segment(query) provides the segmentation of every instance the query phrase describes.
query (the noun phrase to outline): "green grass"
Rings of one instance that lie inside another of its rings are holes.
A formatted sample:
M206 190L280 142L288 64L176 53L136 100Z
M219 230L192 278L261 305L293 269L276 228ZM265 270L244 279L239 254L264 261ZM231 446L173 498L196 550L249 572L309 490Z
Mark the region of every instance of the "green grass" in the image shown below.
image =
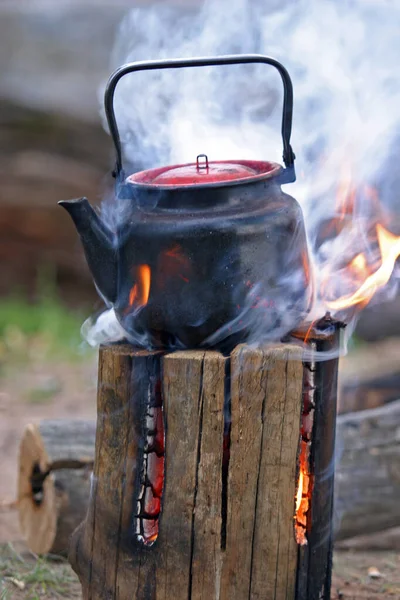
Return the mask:
M22 361L28 359L51 360L51 358L80 358L82 354L82 341L80 330L84 315L72 311L60 300L53 286L41 283L36 301L30 302L20 294L14 294L4 298L0 298L0 363Z
M75 314L70 311L58 300L54 298L41 299L34 303L28 303L25 299L15 296L0 300L0 337L5 337L9 333L11 328L18 328L24 336L34 336L39 334L51 336L55 340L60 341L63 345L78 341L80 338L80 328L81 320Z
M9 600L17 596L17 589L19 593L18 597L22 597L27 600L39 600L44 598L56 598L69 597L72 589L76 592L77 584L77 579L66 561L58 559L57 561L41 558L31 555L27 558L19 554L14 548L12 544L6 544L0 548L0 600ZM13 583L13 578L17 584Z

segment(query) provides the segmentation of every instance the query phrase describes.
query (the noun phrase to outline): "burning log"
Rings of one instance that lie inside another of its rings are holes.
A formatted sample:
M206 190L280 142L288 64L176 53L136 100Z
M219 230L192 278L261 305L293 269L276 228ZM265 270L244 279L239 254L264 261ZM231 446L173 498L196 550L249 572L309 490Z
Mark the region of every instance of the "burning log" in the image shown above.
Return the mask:
M216 351L187 351L164 356L119 345L100 349L98 410L99 418L93 488L87 519L73 535L69 559L80 578L86 598L131 598L134 589L138 598L155 598L162 594L167 598L214 597L218 588L222 598L246 598L251 590L268 598L262 590L287 589L294 595L296 580L297 551L293 519L302 386L301 350L295 346L279 346L262 352L239 346L229 360ZM142 506L138 504L143 482L154 478L149 472L143 473L144 456L149 449L145 415L149 413L148 399L157 396L161 365L166 438L163 507L160 520L141 514ZM150 528L158 540L148 539L142 533ZM230 422L230 445L222 443Z
M38 425L28 425L21 439L19 455L18 504L21 531L30 550L38 554L67 554L70 534L83 519L86 513L90 487L90 475L93 463L96 423L89 421L59 420L61 421L43 421Z
M215 351L182 351L169 354L139 350L127 345L102 346L99 359L98 421L92 490L86 519L73 534L70 547L70 561L81 581L85 598L97 599L200 598L241 600L245 597L267 599L271 597L293 599L329 597L332 539L330 532L333 485L333 471L326 477L326 462L330 464L334 430L334 409L321 406L334 401L335 373L313 363L316 375L315 384L305 391L302 349L296 342L256 350L244 345L237 347L228 358ZM298 465L304 393L314 406L313 435L318 439L317 426L329 442L327 449L310 447L309 461L310 477L309 487L300 493L310 501L305 516L305 546L296 543L296 492L299 478ZM325 336L331 344L336 339L330 328ZM326 338L312 343L326 344Z

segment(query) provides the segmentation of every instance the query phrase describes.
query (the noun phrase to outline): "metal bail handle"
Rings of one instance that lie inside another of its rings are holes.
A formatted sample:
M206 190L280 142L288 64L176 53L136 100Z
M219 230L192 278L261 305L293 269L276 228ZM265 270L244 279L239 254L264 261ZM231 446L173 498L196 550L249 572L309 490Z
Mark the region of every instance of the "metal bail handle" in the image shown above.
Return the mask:
M122 166L122 154L120 137L114 110L114 96L116 87L120 79L127 74L139 71L145 71L194 67L217 66L254 63L263 63L275 67L278 71L282 79L284 90L282 124L281 128L283 143L283 160L286 167L281 177L281 183L290 183L296 180L294 165L295 155L290 144L290 139L292 127L293 103L293 88L290 76L285 67L275 59L267 56L255 54L247 54L245 55L230 55L215 57L204 57L184 59L174 59L151 61L135 62L126 64L117 69L111 76L108 81L105 92L105 111L107 120L116 151L116 166L114 175L120 182L124 177Z

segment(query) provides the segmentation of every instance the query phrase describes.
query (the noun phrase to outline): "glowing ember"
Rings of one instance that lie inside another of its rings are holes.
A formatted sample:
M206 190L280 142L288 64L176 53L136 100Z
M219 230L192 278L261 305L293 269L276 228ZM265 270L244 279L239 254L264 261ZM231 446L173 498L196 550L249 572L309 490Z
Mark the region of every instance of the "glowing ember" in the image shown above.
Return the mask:
M309 444L303 441L301 442L300 465L300 469L296 496L295 515L295 534L296 540L299 545L304 545L308 544L306 535L307 525L307 516L310 506L310 496L311 488L310 475L307 470L309 451Z
M137 309L147 304L150 292L151 278L151 269L147 264L137 266L137 281L130 291L129 298L129 302L130 306L135 306Z
M376 231L381 257L381 265L373 274L368 274L367 261L365 254L358 254L350 263L349 268L357 272L365 274L365 278L356 292L352 294L341 297L335 300L326 301L327 306L332 310L337 311L357 305L365 306L372 298L378 289L386 285L390 278L394 268L396 261L400 254L400 238L392 234L381 225L377 223Z
M304 401L302 414L301 437L299 460L299 474L295 499L295 534L296 540L299 545L307 545L307 522L310 506L310 502L312 486L312 479L310 471L310 462L311 436L313 427L314 413L313 403L310 400L306 391L304 397Z

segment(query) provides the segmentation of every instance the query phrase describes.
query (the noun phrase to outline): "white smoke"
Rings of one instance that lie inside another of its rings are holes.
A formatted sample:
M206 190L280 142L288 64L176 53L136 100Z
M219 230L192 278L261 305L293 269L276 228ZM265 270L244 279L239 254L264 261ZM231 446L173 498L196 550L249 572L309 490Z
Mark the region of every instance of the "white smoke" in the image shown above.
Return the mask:
M375 185L387 209L399 212L399 183L396 154L399 148L400 98L399 53L400 3L396 0L305 0L278 2L259 0L206 0L198 11L157 4L133 9L121 24L112 58L112 69L126 62L151 59L237 53L260 53L272 56L284 64L292 77L295 95L292 145L296 155L297 182L285 189L301 203L317 274L340 263L347 248L358 244L360 251L372 252L366 234L371 222L370 207L361 195L350 224L336 240L316 245L320 224L335 215L337 187L345 171L355 186ZM281 162L282 148L280 125L283 93L280 78L273 68L263 65L248 65L129 74L119 83L115 96L115 111L121 134L126 162L135 170L176 163L193 162L198 154L206 153L210 160L254 158Z

